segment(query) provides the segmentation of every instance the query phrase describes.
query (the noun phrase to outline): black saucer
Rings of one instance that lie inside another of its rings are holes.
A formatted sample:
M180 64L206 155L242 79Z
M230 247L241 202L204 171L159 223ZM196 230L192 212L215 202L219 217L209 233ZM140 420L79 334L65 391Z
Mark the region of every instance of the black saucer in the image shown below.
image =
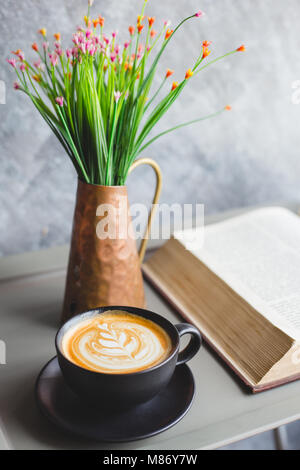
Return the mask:
M195 387L193 375L187 365L177 366L174 374L168 386L155 398L148 402L128 411L124 411L113 414L107 411L97 410L90 406L83 404L67 385L64 380L59 367L57 357L49 361L39 374L36 384L36 396L38 405L43 414L52 422L69 432L97 441L108 442L126 442L146 438L161 433L174 425L181 420L191 407L195 391Z

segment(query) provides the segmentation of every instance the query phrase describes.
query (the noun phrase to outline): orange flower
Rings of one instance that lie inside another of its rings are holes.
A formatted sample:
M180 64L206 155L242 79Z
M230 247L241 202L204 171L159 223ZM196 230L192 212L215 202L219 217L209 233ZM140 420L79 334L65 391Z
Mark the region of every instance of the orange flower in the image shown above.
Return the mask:
M60 41L61 37L61 34L60 33L56 33L55 35L54 33L54 39L55 37L56 41Z
M148 17L149 28L151 28L153 25L155 21L155 17Z
M21 51L23 50L19 49L15 51L11 51L12 53L13 54L17 56L18 56L23 52Z
M92 21L93 23L94 28L97 28L97 26L99 23L99 19L96 19Z
M166 31L165 40L166 38L166 40L172 35L174 31L169 29Z
M202 59L205 59L211 52L207 47L203 47L203 52Z
M140 77L140 74L139 72L136 78L137 81Z
M39 75L33 75L33 77L32 77L36 82L40 82L41 80L41 76Z
M247 48L243 45L240 46L240 47L236 49L236 50L240 52L244 52L246 49Z
M137 26L138 32L140 35L144 27L144 25L140 24Z
M99 24L102 28L104 25L104 20L105 22L104 16L103 18L100 14L98 19L99 23Z
M225 110L229 111L233 108L229 105L227 105L226 107L225 105Z
M151 38L154 38L157 34L157 30L156 32L153 28L150 33Z
M124 67L125 71L127 71L129 66L129 64L127 61L124 63Z
M39 48L38 50L38 46L36 42L32 44L32 49L37 52L38 52Z
M137 25L141 24L144 20L145 18L145 16L139 15L137 18Z
M186 73L185 78L186 80L193 76L194 73L193 72L191 69L188 69Z
M167 68L166 77L165 76L166 80L168 78L174 74L174 70L168 69Z
M135 31L135 27L133 26L129 26L129 32L131 36L133 36Z
M173 82L171 91L175 90L178 86L178 82Z
M204 48L210 47L209 46L213 43L210 41L206 41L205 39L202 44Z
M108 68L108 65L106 63L103 67L105 73Z
M46 28L42 28L37 32L40 34L44 37L47 35L47 31Z

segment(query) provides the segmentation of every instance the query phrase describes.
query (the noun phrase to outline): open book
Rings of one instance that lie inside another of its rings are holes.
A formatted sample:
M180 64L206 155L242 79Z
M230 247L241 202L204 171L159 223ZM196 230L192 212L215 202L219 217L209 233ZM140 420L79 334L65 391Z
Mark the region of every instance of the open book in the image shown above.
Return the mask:
M157 250L145 264L143 270L146 276L174 306L187 319L198 327L208 342L254 392L263 390L300 378L300 218L287 209L275 207L259 209L204 228L204 243L200 231L198 237L196 228L188 232L175 232L173 237ZM193 237L199 240L191 249L190 241Z

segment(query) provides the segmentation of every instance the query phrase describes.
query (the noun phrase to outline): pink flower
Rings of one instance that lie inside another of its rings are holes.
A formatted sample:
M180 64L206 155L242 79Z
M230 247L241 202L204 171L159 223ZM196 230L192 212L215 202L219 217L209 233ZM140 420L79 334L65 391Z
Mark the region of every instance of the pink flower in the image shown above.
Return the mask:
M83 33L84 32L79 31L78 33L73 34L73 38L72 40L74 44L78 46L80 44L85 41L83 40L85 39Z
M86 38L89 39L92 34L93 33L89 30L87 30L86 33Z
M105 35L103 35L103 39L106 44L109 45L110 41Z
M12 58L10 59L6 59L7 62L14 68L16 68L16 59Z
M112 37L115 39L118 33L118 31L114 31L116 32L112 32Z
M66 55L69 60L72 56L72 52L71 49L68 49L67 47L66 51Z
M120 49L119 45L116 45L115 48L115 53L118 55L120 51Z
M23 73L26 69L26 67L24 63L23 62L20 66L20 69Z
M64 98L62 97L57 97L55 100L57 104L61 107L63 107L64 102Z
M124 44L124 49L127 49L130 45L130 41L126 42Z
M41 65L41 60L37 60L39 61L34 62L33 66L34 64L34 68L35 67L39 69Z
M94 55L96 51L96 49L94 45L91 45L88 50L88 51L91 56L95 56Z
M49 42L43 42L42 46L45 52L46 51L47 52L49 48Z
M199 10L195 15L195 17L201 17L205 15L205 13L203 11Z
M58 56L55 54L49 54L50 61L53 66L55 67L57 65L58 61Z
M116 57L116 54L112 54L110 58L112 60L110 61L114 63L116 59L117 55Z
M171 21L169 20L165 20L164 22L164 26L167 28L171 25Z
M79 35L77 34L73 34L73 38L72 40L74 44L78 46L79 44Z
M86 43L81 43L80 45L80 49L84 55L86 52Z
M115 100L117 104L119 100L120 99L122 94L121 93L120 91L116 91L118 92L114 92Z
M13 85L15 90L19 90L21 87L19 83L18 82L14 82L14 84Z
M62 48L57 48L56 52L58 56L62 57L61 56L63 55L63 51Z
M25 56L24 52L20 50L18 54L18 57L21 62L23 62L25 60Z

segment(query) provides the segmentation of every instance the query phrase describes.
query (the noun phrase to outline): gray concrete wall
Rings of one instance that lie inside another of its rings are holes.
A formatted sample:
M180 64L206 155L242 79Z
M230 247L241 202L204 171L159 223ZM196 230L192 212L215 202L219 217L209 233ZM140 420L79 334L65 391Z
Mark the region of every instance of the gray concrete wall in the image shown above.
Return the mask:
M174 25L184 16L201 9L206 12L205 18L191 21L180 33L163 58L162 74L167 66L176 70L175 78L180 79L198 53L202 39L213 40L211 58L245 43L248 50L208 69L192 81L173 109L160 124L158 130L162 130L183 120L195 118L219 109L229 103L234 109L213 120L204 122L165 137L145 153L158 160L163 170L164 178L163 202L204 202L208 214L230 208L287 199L299 199L300 161L300 107L291 103L292 83L300 77L300 0L203 0L149 0L148 11L161 20L170 18ZM86 0L2 0L0 4L0 55L1 59L0 76L7 86L6 104L0 104L0 254L5 255L65 243L69 238L76 183L75 173L63 151L26 97L14 91L11 86L15 76L4 61L11 50L20 47L29 52L37 29L45 25L51 33L61 31L65 43L86 10ZM140 0L96 0L92 12L104 14L109 32L113 28L123 32L134 19ZM153 183L151 170L139 169L128 179L131 201L149 201Z

